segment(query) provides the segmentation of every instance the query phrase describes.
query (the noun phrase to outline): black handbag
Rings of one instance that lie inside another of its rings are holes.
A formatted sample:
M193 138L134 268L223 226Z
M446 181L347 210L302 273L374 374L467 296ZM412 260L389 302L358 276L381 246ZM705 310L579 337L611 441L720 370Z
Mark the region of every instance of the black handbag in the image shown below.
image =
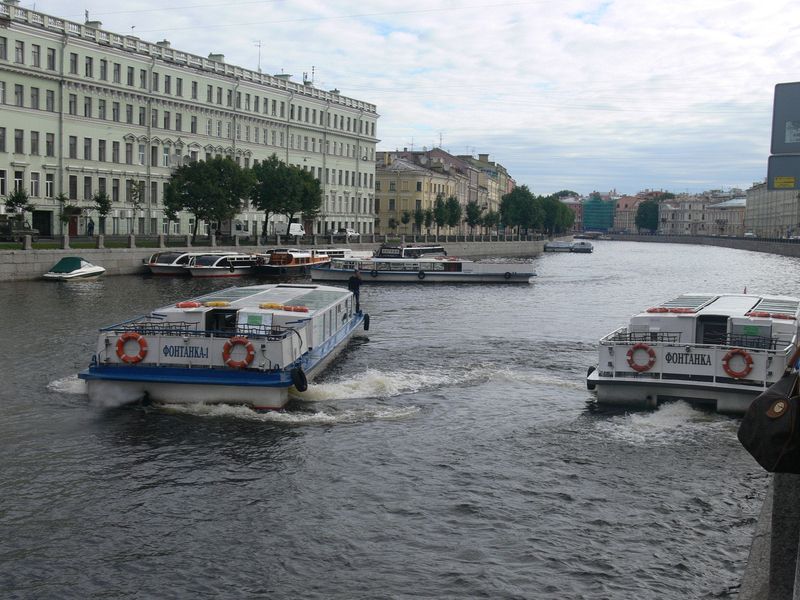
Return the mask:
M751 403L740 424L738 431L738 439L745 448L766 471L773 472L800 474L800 425L797 420L800 415L800 399L798 395L798 372L787 372L776 382L761 394Z

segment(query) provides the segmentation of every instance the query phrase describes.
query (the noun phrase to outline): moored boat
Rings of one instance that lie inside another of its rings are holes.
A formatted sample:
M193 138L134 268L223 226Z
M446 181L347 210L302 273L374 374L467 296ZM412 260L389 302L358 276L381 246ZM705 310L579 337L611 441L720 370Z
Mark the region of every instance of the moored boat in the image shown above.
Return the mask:
M568 241L549 241L544 244L543 252L572 252L572 243Z
M332 258L324 251L316 250L280 249L258 258L253 268L253 274L257 276L274 277L301 277L309 274L311 267L329 264Z
M239 277L251 273L253 267L259 259L259 255L233 252L223 253L205 253L192 256L185 268L189 271L192 277Z
M229 253L223 251L217 252L188 252L182 251L169 250L156 252L143 261L153 275L164 275L177 276L190 275L186 267L191 259L196 256L205 255L224 255Z
M48 272L44 273L42 277L49 280L60 281L94 278L104 274L106 270L104 267L93 264L80 257L64 257L57 262Z
M781 377L798 342L798 318L800 314L800 299L794 297L739 294L686 294L632 316L628 324L600 339L598 365L590 369L587 379L588 389L596 389L598 403L650 409L667 400L680 399L709 406L720 412L742 414L752 400Z
M311 277L313 281L332 281L347 282L356 270L362 272L364 283L387 283L410 282L439 283L528 283L535 274L531 262L505 263L487 262L483 263L443 256L429 256L425 258L358 258L333 259L329 266L311 268Z
M321 372L345 346L360 326L369 328L369 316L356 311L353 293L341 288L316 285L271 284L227 289L160 308L148 314L101 330L89 368L78 375L86 381L90 399L97 404L119 405L144 398L167 403L209 403L242 404L261 409L280 409L288 402L290 389L304 392L308 381Z
M570 247L570 251L574 253L593 253L593 245L587 241L582 240L580 241L572 242Z
M375 258L416 258L434 256L446 256L447 253L443 246L430 244L402 244L398 245L382 244L374 253Z

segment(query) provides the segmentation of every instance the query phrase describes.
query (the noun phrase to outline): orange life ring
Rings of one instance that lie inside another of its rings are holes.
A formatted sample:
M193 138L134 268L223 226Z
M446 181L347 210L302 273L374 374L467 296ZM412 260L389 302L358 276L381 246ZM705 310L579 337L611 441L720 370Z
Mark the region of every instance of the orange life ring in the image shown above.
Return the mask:
M772 315L768 312L760 311L753 311L746 313L746 316L753 318L768 318Z
M116 345L116 353L119 359L126 363L133 364L137 363L143 360L147 354L148 346L146 339L137 332L130 331L122 334L118 339ZM139 354L131 355L125 353L125 344L131 340L136 341L139 347Z
M197 308L203 305L199 302L195 301L181 301L183 302L178 302L176 305L177 308Z
M796 317L794 315L783 313L773 313L769 315L771 316L771 318L777 319L792 320L796 320Z
M753 360L750 354L745 350L738 348L734 348L727 352L722 361L723 368L727 374L736 379L740 379L746 377L751 372L752 368ZM745 364L744 368L740 371L738 371L732 368L729 363L734 356L741 356Z
M685 314L691 314L695 313L695 310L691 308L683 307L678 307L674 308L670 308L668 309L670 313Z
M225 364L232 368L245 368L251 364L255 355L253 345L246 337L240 336L235 336L226 341L224 346L222 356ZM231 352L235 345L244 345L247 352L244 360L238 361L231 359Z
M646 312L651 313L665 313L669 312L669 309L665 307L650 307L652 308L648 308Z
M642 343L636 343L627 351L627 361L630 367L634 370L641 373L650 370L655 365L656 359L655 351L649 345ZM643 350L647 353L649 358L647 364L639 364L634 359L634 355L637 350Z

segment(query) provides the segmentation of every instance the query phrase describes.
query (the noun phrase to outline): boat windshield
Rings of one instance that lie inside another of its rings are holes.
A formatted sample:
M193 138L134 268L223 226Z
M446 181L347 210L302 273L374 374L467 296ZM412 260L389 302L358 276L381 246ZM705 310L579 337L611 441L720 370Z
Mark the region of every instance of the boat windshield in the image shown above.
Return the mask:
M172 263L181 256L186 253L178 252L165 252L154 255L151 262L168 264Z
M194 264L197 266L212 266L223 257L216 255L201 255L196 257L195 256Z

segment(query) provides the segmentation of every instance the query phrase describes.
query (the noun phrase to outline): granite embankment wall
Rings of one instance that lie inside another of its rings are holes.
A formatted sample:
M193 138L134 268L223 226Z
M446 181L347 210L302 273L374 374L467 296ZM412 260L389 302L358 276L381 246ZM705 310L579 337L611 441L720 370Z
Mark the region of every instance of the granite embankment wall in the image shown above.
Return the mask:
M800 256L800 240L775 240L756 238L737 238L706 236L673 236L651 235L629 235L615 234L610 236L613 240L624 241L631 241L655 243L667 243L690 244L709 245L777 254L787 256Z
M59 260L66 256L80 256L92 263L105 267L108 275L122 275L137 274L145 272L143 261L160 249L154 248L104 248L100 249L58 249L36 250L37 249L0 251L0 282L36 279L46 272ZM544 241L498 241L442 243L449 255L473 258L496 257L532 257L541 253L543 249ZM269 246L218 246L211 248L207 247L169 248L178 251L215 251L226 250L244 252L264 252ZM380 244L364 243L347 245L354 250L375 250ZM316 246L298 246L302 248L313 248Z

